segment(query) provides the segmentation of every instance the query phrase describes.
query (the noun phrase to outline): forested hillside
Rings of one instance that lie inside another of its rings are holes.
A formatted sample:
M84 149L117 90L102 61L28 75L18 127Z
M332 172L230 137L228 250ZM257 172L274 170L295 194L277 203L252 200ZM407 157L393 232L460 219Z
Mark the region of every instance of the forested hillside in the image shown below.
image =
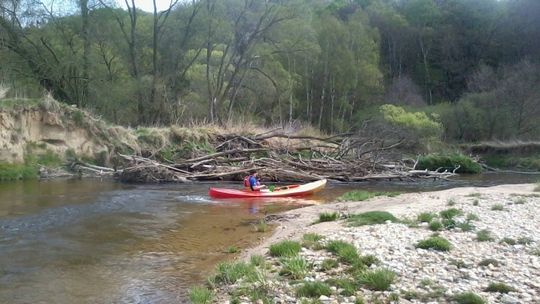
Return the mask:
M126 125L156 125L202 123L224 124L251 121L269 126L308 125L333 133L363 128L373 130L392 127L416 138L440 138L452 142L517 139L538 139L540 132L540 2L536 0L260 0L212 0L172 1L169 10L149 12L139 10L133 0L125 0L126 10L108 0L66 0L61 3L36 0L0 0L0 98L35 98L48 91L59 101L93 111L111 122Z

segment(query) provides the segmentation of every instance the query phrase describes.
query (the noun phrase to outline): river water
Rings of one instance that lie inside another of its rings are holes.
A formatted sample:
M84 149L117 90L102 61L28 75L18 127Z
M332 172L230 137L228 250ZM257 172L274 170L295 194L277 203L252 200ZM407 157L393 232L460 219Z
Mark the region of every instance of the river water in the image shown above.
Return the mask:
M422 191L469 185L483 186L507 183L535 182L539 175L516 175L486 174L450 182L396 183L387 182L372 184L330 184L321 194L305 199L275 199L264 201L223 201L210 199L207 195L208 188L216 184L125 185L108 180L64 180L0 183L0 303L184 303L190 286L202 283L218 262L232 258L233 254L227 253L230 247L247 248L266 234L254 232L254 225L267 214L314 204L322 204L349 190L358 189L404 191ZM219 184L228 187L237 185Z

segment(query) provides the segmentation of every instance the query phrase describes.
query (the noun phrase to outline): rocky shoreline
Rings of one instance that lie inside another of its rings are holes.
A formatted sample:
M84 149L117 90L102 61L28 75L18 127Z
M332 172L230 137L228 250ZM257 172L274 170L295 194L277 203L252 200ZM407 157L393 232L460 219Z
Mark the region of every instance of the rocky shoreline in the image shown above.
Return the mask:
M259 246L244 253L240 262L222 264L210 282L211 287L217 290L212 302L221 303L451 303L540 303L540 217L537 213L540 206L540 195L532 184L507 185L485 188L459 188L434 192L403 194L396 197L381 197L362 202L345 202L315 206L289 211L277 218L278 224L274 235ZM246 265L245 273L233 278L235 265ZM323 213L339 217L336 221L320 222ZM442 240L449 242L448 249L441 245ZM427 248L419 243L427 240Z

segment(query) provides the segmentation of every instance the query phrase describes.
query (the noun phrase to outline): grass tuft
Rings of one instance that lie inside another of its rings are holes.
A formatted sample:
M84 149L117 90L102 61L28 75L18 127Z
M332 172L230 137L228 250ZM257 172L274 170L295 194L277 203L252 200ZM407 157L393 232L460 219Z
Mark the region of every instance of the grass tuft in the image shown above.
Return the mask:
M337 289L342 289L341 293L340 294L344 296L350 296L355 295L356 291L356 284L353 280L345 278L332 278L327 280L324 282L330 285L339 288Z
M282 268L279 273L280 275L289 277L296 280L304 278L312 266L304 258L300 257L292 257L294 258L285 259L281 261Z
M533 239L532 239L528 237L520 237L519 239L518 237L517 243L523 245L528 245L533 243L534 242Z
M189 293L189 296L191 303L196 304L207 304L212 303L213 298L214 296L213 291L212 291L205 287L201 286L197 286L192 288Z
M491 231L487 230L488 229L484 229L479 231L478 231L476 235L476 240L480 242L493 241L494 239L491 234Z
M443 230L444 227L441 221L437 220L434 220L430 222L428 228L433 231L438 231Z
M357 250L355 246L349 243L340 240L336 240L328 243L326 248L329 252L333 253L338 256L339 260L343 262L348 264L352 264L358 261L360 257Z
M456 202L454 198L451 198L447 200L447 206L452 206L456 205Z
M383 291L388 290L390 286L393 282L395 278L395 273L387 269L379 269L371 271L366 271L359 275L358 282L363 285L367 288L372 290Z
M316 281L312 282L306 282L296 289L296 296L299 297L318 298L322 295L329 296L332 294L330 286L327 284L319 281Z
M485 304L486 302L483 298L476 294L472 292L464 292L466 293L461 293L455 296L454 295L454 300L459 304Z
M270 246L269 251L271 256L278 257L292 257L298 255L301 249L301 247L300 243L295 241L286 240L277 243Z
M493 211L502 211L504 210L504 206L501 204L496 204L492 206L491 209Z
M326 222L335 221L339 219L339 213L335 212L331 213L326 213L326 212L324 213L320 213L319 216L319 222Z
M453 208L449 208L451 209L444 210L440 212L440 215L442 219L452 219L456 216L458 216L463 215L463 211L459 210L461 209Z
M469 221L478 221L479 219L479 218L476 214L472 213L468 213L466 217L466 220Z
M479 262L478 266L483 266L485 267L491 265L495 266L499 266L499 261L495 259L491 258L486 258Z
M427 249L431 249L439 251L448 251L450 250L452 246L450 242L444 238L443 237L435 236L436 237L431 237L424 240L418 242L416 245L417 248Z
M308 233L303 235L302 244L302 246L308 248L312 249L317 250L324 248L324 246L319 242L324 239L324 236L314 233Z
M217 273L214 278L214 282L218 283L233 284L237 282L238 280L247 276L252 276L256 270L254 266L243 262L233 263L228 263L227 262L218 264L217 269Z
M419 222L423 222L430 223L437 215L437 214L430 212L422 212L424 213L420 213L417 217L417 219Z
M504 244L502 243L506 244L511 245L516 245L517 243L517 241L515 239L507 237L505 237L498 243Z
M456 227L460 229L462 230L460 231L466 232L473 231L475 228L475 226L468 221L464 222L462 222L457 224Z
M398 192L373 192L361 190L353 190L355 191L351 191L347 192L339 197L338 197L337 201L362 201L370 199L379 196L384 196L393 197L397 196L402 193Z
M498 283L492 282L483 291L490 292L507 293L516 291L516 289L510 286L500 282Z
M239 248L233 245L234 246L229 246L226 251L228 253L232 254L237 253L239 252Z
M259 232L263 233L268 231L269 227L269 226L265 220L261 220L256 224L254 226L254 230L255 232Z
M259 255L252 255L250 258L250 264L257 267L263 266L265 264L265 260L263 256Z
M396 222L399 220L395 216L388 212L382 211L372 211L368 212L357 214L350 216L347 220L350 226L358 226L378 224L383 224L387 221Z
M333 259L324 259L321 265L321 269L324 271L328 271L335 268L339 266L339 264L337 260Z

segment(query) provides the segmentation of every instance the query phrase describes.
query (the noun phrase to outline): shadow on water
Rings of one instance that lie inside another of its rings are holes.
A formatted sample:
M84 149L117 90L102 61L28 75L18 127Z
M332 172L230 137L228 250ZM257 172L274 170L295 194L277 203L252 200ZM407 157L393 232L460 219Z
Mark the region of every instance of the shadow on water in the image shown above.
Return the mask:
M254 232L254 224L267 214L308 205L327 203L347 191L358 189L382 191L428 191L461 186L485 186L506 183L519 183L535 181L538 176L500 175L484 175L447 182L424 181L420 183L392 182L353 184L329 184L327 189L316 196L305 199L233 200L213 200L206 195L211 184L154 185L128 186L109 181L91 180L62 180L39 182L0 183L0 303L184 303L188 287L203 282L217 262L231 258L227 251L230 246L245 248L257 242L265 234ZM223 183L219 186L238 187L233 184Z

